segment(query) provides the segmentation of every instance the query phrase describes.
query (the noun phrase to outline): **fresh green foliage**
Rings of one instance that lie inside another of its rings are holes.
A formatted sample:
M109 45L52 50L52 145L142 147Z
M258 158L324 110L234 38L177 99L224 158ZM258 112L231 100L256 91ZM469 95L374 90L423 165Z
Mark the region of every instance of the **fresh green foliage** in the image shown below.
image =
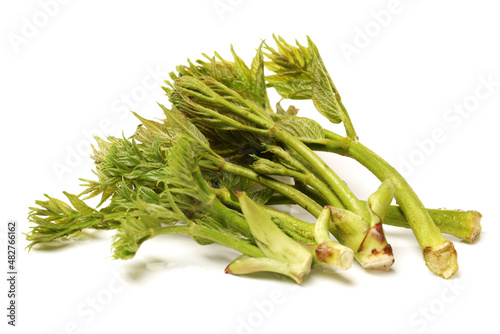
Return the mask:
M273 36L277 46L277 50L266 45L266 49L270 52L266 54L269 61L265 62L266 68L275 73L266 77L266 79L270 87L274 87L283 98L302 100L303 99L311 99L319 112L333 123L338 123L343 122L345 126L347 134L350 138L355 139L356 135L348 114L343 105L339 94L322 60L316 46L309 37L307 48L296 42L297 46L292 46L280 37Z
M298 283L316 266L329 265L340 270L347 270L355 258L364 268L387 270L394 261L391 247L385 237L382 224L411 227L422 249L427 266L438 275L447 278L457 272L456 255L452 244L441 235L441 230L472 242L480 232L480 214L426 209L401 175L377 155L360 143L345 107L315 44L308 37L306 46L289 44L282 37L273 36L277 48L262 42L249 66L231 49L233 61L224 60L217 51L212 58L203 53L203 59L177 66L164 89L172 106L159 105L164 115L164 120L152 121L135 114L140 123L135 133L128 137L97 138L93 154L95 180L82 180L84 189L79 195L65 194L67 202L45 195L47 200L35 202L37 206L30 208L29 220L34 224L27 236L30 249L37 244L65 240L86 229L115 230L112 247L113 258L129 259L135 256L144 242L160 235L179 234L188 235L201 245L219 243L243 253L226 268L227 273L248 274L258 271L270 271L288 276ZM357 160L380 179L382 185L365 201L358 199L343 180L314 151L327 151L346 155ZM319 113L334 123L344 123L346 137L325 130L317 121L298 115L298 110L291 105L285 110L278 101L273 111L267 93L272 87L284 99L299 100L310 99ZM309 223L270 207L285 200L287 204L300 205L318 219L316 223ZM95 209L84 201L99 196L100 200ZM390 205L394 195L400 207Z
M39 206L30 208L29 220L36 224L27 235L27 239L31 241L29 248L39 243L49 242L66 237L70 237L86 228L101 229L111 229L116 227L119 223L115 218L106 216L106 210L98 211L89 207L81 200L77 196L64 192L73 207L66 203L58 199L45 195L49 200L34 202Z
M234 61L232 62L225 60L216 52L214 57L210 57L203 53L205 60L196 60L197 66L190 61L188 66L181 65L177 67L178 74L171 73L171 77L175 80L179 77L184 76L194 77L200 79L209 77L214 79L235 91L243 97L253 101L262 108L270 108L267 94L263 63L264 59L261 47L257 48L257 53L252 62L249 68L242 59L237 55L231 46L231 51Z

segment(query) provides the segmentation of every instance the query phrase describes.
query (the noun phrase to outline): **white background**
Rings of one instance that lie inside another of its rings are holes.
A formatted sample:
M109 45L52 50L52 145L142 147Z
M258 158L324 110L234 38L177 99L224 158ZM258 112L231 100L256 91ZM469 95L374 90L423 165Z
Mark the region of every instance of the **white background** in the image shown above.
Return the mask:
M497 156L500 97L500 56L498 7L494 1L281 1L210 0L200 1L38 1L1 2L0 108L2 117L0 219L2 223L1 268L6 268L5 223L10 219L18 220L20 232L28 232L28 208L45 193L61 198L63 189L77 194L80 190L78 178L91 178L92 161L88 156L89 134L130 135L138 122L125 111L133 110L148 118L162 117L156 102L167 103L159 84L177 65L215 50L230 59L230 43L243 59L250 61L262 38L270 41L273 33L304 42L307 34L315 41L345 103L362 142L402 170L426 206L479 210L484 215L481 239L470 246L450 236L459 254L460 272L449 282L432 275L424 264L417 244L410 231L387 227L386 232L397 259L389 273L366 272L356 264L347 272L314 271L299 288L291 281L264 274L245 277L224 275L224 267L239 254L219 246L199 246L186 237L168 236L147 242L133 260L124 262L110 259L111 233L91 234L58 249L25 251L26 242L19 233L18 327L6 326L7 288L5 278L0 285L1 325L11 333L232 333L323 332L358 333L367 329L372 333L487 333L498 330L498 297L497 257L493 239L500 229L496 212L499 185ZM350 160L324 155L328 161L362 199L377 188L379 182ZM307 104L302 106L300 114L322 121ZM437 131L440 140L431 139Z

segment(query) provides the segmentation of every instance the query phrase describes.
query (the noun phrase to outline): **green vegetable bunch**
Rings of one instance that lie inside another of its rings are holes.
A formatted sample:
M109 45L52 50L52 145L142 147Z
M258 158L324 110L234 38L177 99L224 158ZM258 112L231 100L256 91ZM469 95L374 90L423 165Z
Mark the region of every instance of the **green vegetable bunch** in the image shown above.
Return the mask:
M457 255L453 245L441 233L447 233L472 243L480 233L480 214L474 211L432 210L426 208L401 175L385 161L360 142L338 92L326 69L315 44L308 37L307 46L290 44L275 36L276 48L262 43L249 67L232 49L233 61L224 60L219 54L177 67L164 89L171 103L170 107L160 105L166 117L161 121L147 120L136 114L141 123L130 138L98 138L93 156L97 180L83 180L85 189L79 196L65 193L70 204L49 196L31 209L29 219L34 224L27 236L31 248L37 244L72 237L85 229L116 229L112 247L116 259L131 259L143 243L159 234L188 234L199 244L219 243L243 253L226 267L226 273L239 274L268 271L289 276L298 283L316 266L328 265L346 271L355 259L365 269L388 270L394 262L393 251L384 234L383 224L411 228L422 250L425 262L431 271L440 277L449 278L458 271ZM381 186L366 200L358 199L344 181L317 155L317 151L331 152L354 158L381 180ZM318 112L334 123L343 123L345 136L328 131L312 119L297 116L297 109L292 106L285 110L278 101L273 111L266 91L274 88L283 99L312 101ZM317 218L316 223L310 223L276 209L278 204L299 205ZM96 209L86 205L85 199L101 196ZM390 205L394 197L399 206Z

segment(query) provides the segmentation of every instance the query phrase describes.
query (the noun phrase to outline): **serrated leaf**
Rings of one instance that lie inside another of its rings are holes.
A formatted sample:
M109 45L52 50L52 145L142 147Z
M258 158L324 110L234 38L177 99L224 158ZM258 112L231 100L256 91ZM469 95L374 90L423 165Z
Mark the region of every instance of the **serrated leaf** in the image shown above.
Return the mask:
M343 112L336 98L335 92L330 82L330 78L325 69L318 52L314 52L314 55L312 67L312 77L313 77L311 98L317 110L324 116L333 123L339 123L343 121Z
M112 186L113 187L106 187L102 192L101 199L97 207L99 207L108 199L115 193L116 187Z
M212 194L207 185L201 178L201 174L199 164L200 157L199 152L199 148L191 137L182 134L177 137L177 141L167 153L169 162L165 169L167 177L164 180L165 186L169 188L169 191L174 198L180 202L186 200L190 203L196 201L203 203L210 202ZM176 197L176 194L180 194L180 197Z
M237 54L231 45L231 52L234 61L227 61L218 53L214 51L214 57L210 57L203 53L206 60L197 60L195 65L189 61L189 66L177 66L179 76L171 76L174 81L183 76L191 76L195 78L200 79L209 77L225 85L247 99L258 105L261 108L267 109L270 107L267 95L264 67L263 54L260 46L257 50L256 56L253 59L249 68ZM171 89L167 87L163 87L169 96L171 93Z
M316 46L308 36L308 46L304 47L297 42L297 46L292 46L285 42L281 37L277 38L273 36L277 44L278 52L266 45L266 49L271 53L266 53L267 58L271 61L266 61L266 67L275 73L274 75L266 76L268 86L274 87L283 98L296 99L312 99L317 110L324 116L333 123L338 123L343 122L348 136L354 139L358 138L357 137L348 115L342 103L338 92L326 69Z
M123 175L123 178L127 179L132 180L139 178L144 175L145 171L144 171L140 169L136 169L131 172Z
M48 201L38 201L36 202L37 204L42 206L51 212L59 214L60 213L67 215L69 215L76 212L76 211L67 204L64 202L56 198L53 198L47 195L44 195L50 200Z
M141 186L138 190L138 196L146 202L149 203L157 204L160 202L158 194L153 190L149 188Z
M320 139L324 139L324 131L320 124L313 120L312 119L295 116L289 116L282 118L275 123L279 124L283 128L296 137L300 139L309 139L313 140Z
M255 182L250 180L246 178L241 177L240 180L240 186L242 191L246 191L255 184Z
M79 212L84 214L87 213L92 213L97 211L90 207L75 195L65 192L63 192L65 195L69 200L75 209Z
M165 171L162 169L158 169L156 170L152 170L145 173L139 178L141 179L148 180L152 181L159 182L165 179L166 175Z
M312 84L311 63L311 55L309 49L302 46L297 42L297 46L293 46L287 43L283 38L273 35L278 51L267 45L264 48L269 52L264 54L271 61L266 61L265 65L268 70L277 74L265 76L269 86L275 88L282 98L297 99L311 99Z
M304 80L298 80L295 76L275 75L271 75L266 77L267 82L269 87L275 88L279 95L283 98L291 99L296 100L302 100L311 99L312 95L312 79L308 78Z
M133 112L134 115L146 126L148 130L154 133L160 134L164 134L167 132L166 129L165 125L161 123L146 119L138 115L137 113Z
M118 233L113 237L113 242L112 246L113 252L113 257L117 259L128 259L133 258L143 242L144 242L152 237L153 228L148 220L145 220L138 217L134 217L127 215L122 221L118 229Z
M254 97L253 101L257 103L260 107L265 108L270 108L267 93L267 88L264 71L264 67L263 54L260 46L256 55L253 60L251 64L251 77L250 84L252 88L253 86Z
M175 108L169 109L161 104L158 105L162 108L167 118L165 122L168 122L168 127L172 130L177 134L182 133L188 135L204 146L209 146L208 142L204 135L199 131L197 127L193 124L180 112Z
M227 188L231 191L232 190L237 189L235 188L239 185L241 177L237 175L230 173L222 172L222 176L221 183Z
M253 201L260 204L264 204L273 196L274 192L275 191L269 188L264 188L258 190L252 191L248 191L247 194Z

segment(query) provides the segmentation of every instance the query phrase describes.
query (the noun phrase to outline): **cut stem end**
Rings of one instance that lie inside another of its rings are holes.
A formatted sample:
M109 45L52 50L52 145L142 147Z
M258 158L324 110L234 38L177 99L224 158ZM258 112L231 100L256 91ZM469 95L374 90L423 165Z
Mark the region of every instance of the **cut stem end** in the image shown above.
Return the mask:
M451 278L458 270L457 253L452 242L447 241L442 244L434 247L427 247L423 249L423 253L426 264L431 271L435 274L445 279Z
M473 213L472 224L472 228L470 234L467 238L464 239L465 242L470 243L474 243L478 238L482 229L481 222L482 215L479 212L475 211Z
M394 257L392 252L392 248L388 243L385 248L381 251L377 252L376 249L373 249L371 254L365 256L359 261L361 265L364 269L370 269L377 270L388 271L394 262Z
M321 242L315 250L316 257L319 261L331 266L340 270L348 270L351 266L354 258L353 251L347 247L341 246L331 241L324 241L326 242Z

